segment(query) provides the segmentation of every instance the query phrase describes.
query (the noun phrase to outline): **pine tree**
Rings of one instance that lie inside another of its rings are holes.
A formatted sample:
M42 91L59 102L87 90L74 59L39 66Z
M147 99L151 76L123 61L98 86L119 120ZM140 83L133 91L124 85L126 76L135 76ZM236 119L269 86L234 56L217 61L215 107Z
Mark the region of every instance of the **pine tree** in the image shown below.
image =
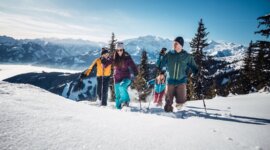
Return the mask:
M207 68L208 62L207 63L208 59L207 56L203 53L203 49L210 44L207 43L207 38L206 38L209 33L208 31L207 33L202 19L200 19L199 24L199 26L195 35L195 36L190 43L192 53L197 64L199 69L199 72L196 79L192 81L194 86L194 93L195 95L190 97L194 97L196 99L203 99L206 90L206 86L208 72Z
M258 52L257 56L255 60L255 64L256 70L255 74L257 77L256 86L259 91L262 87L267 87L267 85L269 89L270 83L270 78L269 80L270 72L270 42L269 40L261 41L262 40L258 41L254 44ZM255 32L255 34L260 34L268 39L270 34L270 14L267 14L267 15L256 18L260 21L258 27L258 28L263 27L265 28Z
M193 54L194 56L195 54L195 61L200 64L202 64L202 62L201 61L203 56L204 56L203 52L203 48L204 48L209 45L207 42L207 38L206 38L209 33L210 32L206 32L206 27L205 29L203 21L204 20L200 19L199 26L197 30L197 34L196 32L195 36L190 43L191 48L192 48L191 50Z
M133 83L133 85L138 92L139 97L139 101L146 101L146 97L148 93L144 92L147 90L147 83L145 79L143 77L141 72L139 72L139 73L135 79Z
M270 13L264 16L259 17L256 19L262 21L260 22L259 23L258 28L261 28L259 27L263 26L267 29L262 29L258 31L255 32L255 34L261 34L262 36L266 36L266 38L269 38L270 32Z
M137 77L135 79L133 85L135 87L139 94L139 101L146 101L146 97L151 93L151 88L150 90L147 86L147 82L149 77L148 60L147 53L144 49L142 52L141 59L141 61L139 69L139 73Z
M112 35L111 39L109 43L110 50L110 54L113 54L115 52L115 48L117 40L116 38L115 40L115 35L113 32Z
M148 81L149 79L149 74L148 61L147 52L144 50L142 51L141 62L139 70L141 73L143 78Z
M115 94L114 81L113 77L114 67L112 63L111 70L112 74L111 72L110 82L111 98L110 100L113 101L115 101ZM115 36L115 35L113 32L112 35L111 39L109 43L110 51L110 55L112 58L115 51L115 47L117 39L116 41Z
M254 75L253 75L255 71L254 62L254 57L253 42L251 41L247 50L244 57L244 63L243 67L240 71L240 80L239 84L241 85L238 85L239 89L238 93L244 94L248 94L250 90L251 92L253 81L254 83Z
M267 65L269 64L266 64L267 60L267 55L269 55L269 47L264 47L266 46L264 41L257 41L254 45L256 46L255 50L257 50L257 55L254 61L255 66L255 70L254 75L256 78L254 80L254 86L255 86L257 90L259 90L265 86L266 86L267 79L269 78L269 73L268 73L269 69L267 69ZM268 45L269 46L270 46L270 44ZM268 77L267 75L268 74Z

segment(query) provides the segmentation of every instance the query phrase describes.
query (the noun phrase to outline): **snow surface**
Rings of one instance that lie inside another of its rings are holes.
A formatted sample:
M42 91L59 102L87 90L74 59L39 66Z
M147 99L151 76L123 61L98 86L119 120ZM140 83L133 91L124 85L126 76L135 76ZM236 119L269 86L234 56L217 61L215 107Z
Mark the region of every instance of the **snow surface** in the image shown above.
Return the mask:
M269 137L270 135L270 93L260 93L238 96L231 96L226 98L220 97L206 101L207 109L207 115L204 111L202 101L195 101L187 102L181 111L176 111L172 113L165 113L161 107L156 107L150 102L150 111L139 111L139 103L132 102L130 109L118 110L114 108L114 104L110 102L108 107L98 107L95 103L87 102L75 102L33 86L26 84L14 84L0 81L0 149L89 149L115 149L119 150L134 149L140 149L144 150L154 149L158 149L213 150L219 149L230 150L238 149L265 150L270 149ZM4 69L0 66L1 71L0 76L3 79L2 75ZM144 110L149 103L143 103Z

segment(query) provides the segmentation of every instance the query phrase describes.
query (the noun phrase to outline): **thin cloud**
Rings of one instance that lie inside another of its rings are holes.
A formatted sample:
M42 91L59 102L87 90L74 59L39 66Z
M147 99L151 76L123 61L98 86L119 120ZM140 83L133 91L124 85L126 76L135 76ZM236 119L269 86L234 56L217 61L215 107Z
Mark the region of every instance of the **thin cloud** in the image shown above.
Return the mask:
M45 8L47 9L43 8L24 8L25 10L32 11L40 12L45 13L49 13L54 14L59 16L68 17L72 17L72 14L68 12L62 11L64 10L49 9Z
M14 14L9 14L1 12L0 13L0 33L2 34L13 35L17 35L14 37L23 38L23 36L30 38L50 37L67 38L79 38L89 40L104 40L105 36L103 35L106 35L111 32L107 32L101 27L86 27L74 24L58 21L60 22L49 22L45 20L39 19L37 19L31 16L22 15Z
M145 28L150 28L142 22L122 11L116 9L109 12L111 13L103 12L93 12L89 11L88 14L83 14L76 12L69 11L65 11L61 9L51 8L32 7L28 6L24 7L14 6L5 6L5 4L0 4L0 34L12 35L17 38L38 38L47 37L70 38L79 38L87 40L101 41L108 40L110 37L112 32L115 32L119 39L125 39L131 37L136 37L141 33L137 31L142 24Z
M72 17L73 15L69 12L64 10L49 8L36 7L22 6L24 7L16 6L11 5L13 6L2 4L0 4L0 7L2 7L2 11L5 10L7 10L4 12L12 12L29 13L35 14L38 13L45 14L43 13L47 14L56 15L62 17Z

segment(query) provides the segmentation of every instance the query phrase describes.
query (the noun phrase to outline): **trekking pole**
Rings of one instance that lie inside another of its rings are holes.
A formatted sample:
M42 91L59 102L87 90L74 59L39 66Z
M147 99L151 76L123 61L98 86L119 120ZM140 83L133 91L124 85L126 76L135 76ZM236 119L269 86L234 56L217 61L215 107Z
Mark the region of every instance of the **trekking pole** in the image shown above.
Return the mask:
M204 104L205 113L207 113L206 106L204 98L204 94L203 96L203 106Z
M102 83L101 88L101 106L103 102L103 84L104 80L103 82L104 78L104 67L102 63L102 80L101 85Z
M205 99L204 101L203 89L202 80L201 69L200 71L200 75L199 73L200 77L199 75L199 80L201 91L200 89L200 94L202 98L205 111L205 113L207 113Z
M140 108L140 112L142 110L141 103L140 92L139 93L139 98Z
M82 86L83 82L82 79L79 79L78 85L79 89L80 92L82 90Z
M77 83L78 91L81 91L82 90L83 80L81 77L81 75L79 75L78 79L77 77L78 82Z
M148 105L147 110L150 110L150 106L151 100L150 98ZM152 90L152 95L154 95L154 87Z
M147 89L151 88L151 87L152 82L151 84L152 80L154 80L155 79L153 79L147 82ZM148 100L148 105L147 110L149 110L150 109L151 97L149 101ZM151 93L153 97L154 95L154 86L151 90ZM150 96L151 96L151 95L150 94ZM152 99L153 99L153 98L152 97Z

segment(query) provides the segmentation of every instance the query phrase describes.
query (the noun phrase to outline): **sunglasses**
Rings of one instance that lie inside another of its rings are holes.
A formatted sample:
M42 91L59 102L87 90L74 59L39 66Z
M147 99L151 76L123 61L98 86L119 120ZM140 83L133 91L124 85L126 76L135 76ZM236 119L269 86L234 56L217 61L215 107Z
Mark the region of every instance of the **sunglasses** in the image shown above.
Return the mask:
M124 50L122 49L120 49L115 51L119 52L122 52Z

